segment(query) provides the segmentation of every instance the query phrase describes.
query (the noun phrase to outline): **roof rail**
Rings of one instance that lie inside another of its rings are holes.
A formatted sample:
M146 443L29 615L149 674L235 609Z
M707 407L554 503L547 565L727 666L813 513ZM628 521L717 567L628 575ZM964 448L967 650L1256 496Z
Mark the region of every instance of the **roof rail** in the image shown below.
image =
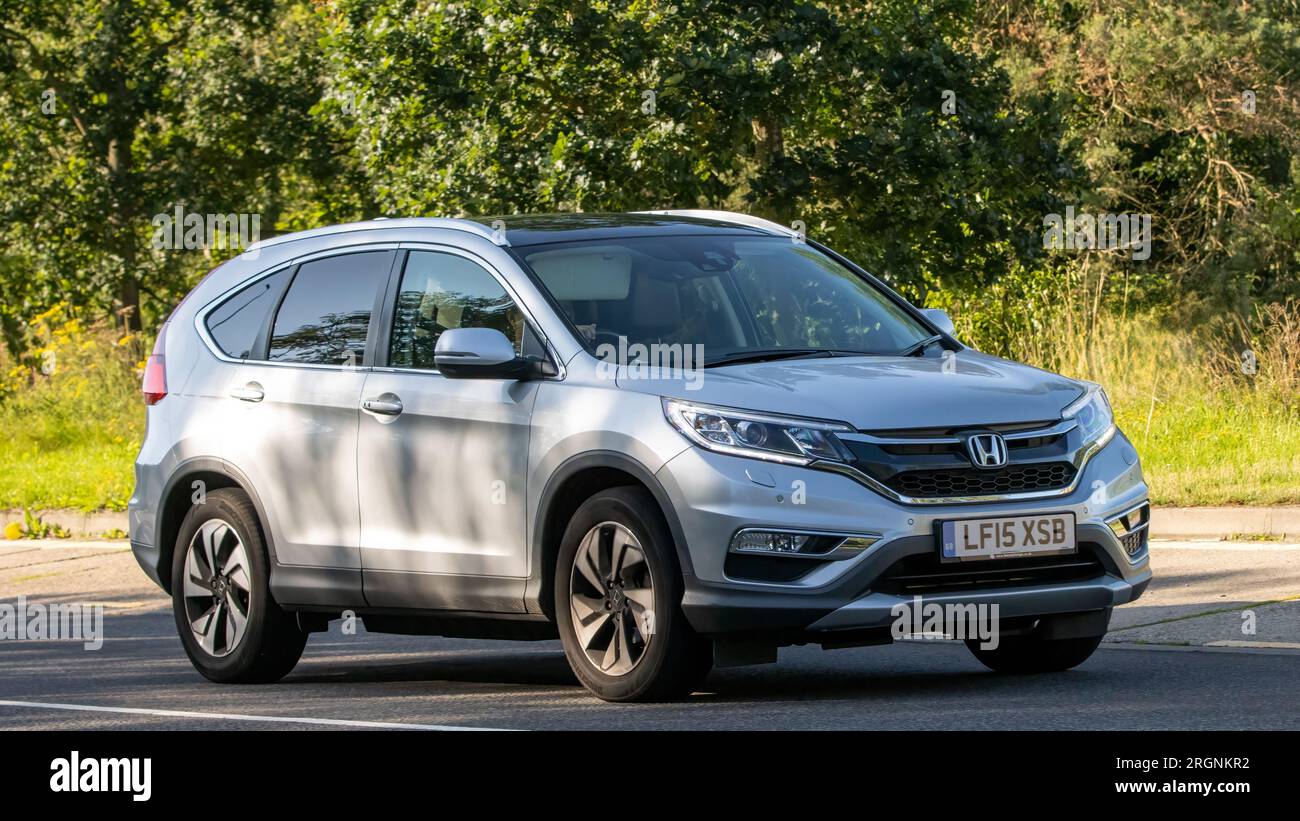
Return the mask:
M457 218L394 218L381 217L370 220L305 230L261 240L247 247L244 252L262 249L279 244L333 234L360 231L399 228L437 228L462 231L480 236L499 246L509 246L504 230L498 231L472 220Z
M725 211L701 209L677 209L673 210L658 210L635 212L644 214L657 215L692 217L736 224L759 229L784 236L801 237L800 233L788 227L772 221L750 215Z

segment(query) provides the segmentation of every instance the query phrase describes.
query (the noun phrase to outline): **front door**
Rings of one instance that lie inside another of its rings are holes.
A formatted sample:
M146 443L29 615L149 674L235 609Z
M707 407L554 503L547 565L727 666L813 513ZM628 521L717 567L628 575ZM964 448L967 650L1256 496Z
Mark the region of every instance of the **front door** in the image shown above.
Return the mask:
M522 314L496 277L474 259L453 252L412 250L407 255L395 293L388 349L365 379L358 442L358 478L361 552L366 601L373 606L521 612L527 567L526 480L529 429L537 383L504 379L450 379L437 372L432 356L440 332L455 328L487 327L500 330L521 347L528 331Z

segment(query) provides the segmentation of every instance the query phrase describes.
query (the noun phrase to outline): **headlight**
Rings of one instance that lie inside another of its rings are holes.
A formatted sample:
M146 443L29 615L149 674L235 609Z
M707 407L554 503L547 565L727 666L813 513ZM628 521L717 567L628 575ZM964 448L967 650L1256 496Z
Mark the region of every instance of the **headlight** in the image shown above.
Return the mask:
M1099 445L1105 445L1115 433L1116 428L1112 411L1104 391L1099 385L1089 384L1085 394L1062 411L1063 419L1075 419L1084 444L1095 442Z
M834 435L835 431L852 431L849 426L837 423L762 414L703 405L665 398L662 405L667 418L687 439L708 450L795 465L806 465L816 460L848 461L852 457Z

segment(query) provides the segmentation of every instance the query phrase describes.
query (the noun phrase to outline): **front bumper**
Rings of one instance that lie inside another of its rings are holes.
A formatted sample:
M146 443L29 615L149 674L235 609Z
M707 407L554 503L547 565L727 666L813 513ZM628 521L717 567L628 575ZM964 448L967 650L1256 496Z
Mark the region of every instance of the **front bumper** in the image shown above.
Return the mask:
M884 629L892 622L891 609L913 595L875 589L888 570L905 557L936 553L936 524L946 519L1056 512L1075 513L1077 543L1097 559L1101 569L1088 579L925 593L924 602L998 605L1003 619L1101 611L1138 599L1151 579L1147 548L1130 558L1105 521L1147 499L1147 489L1132 445L1120 433L1089 461L1074 492L1066 496L1029 501L933 506L908 506L895 503L842 475L687 449L656 474L674 506L689 557L682 608L695 630L708 635L794 642L821 640L838 632ZM734 533L749 526L880 536L875 545L850 560L825 563L793 583L765 582L728 576L727 548Z

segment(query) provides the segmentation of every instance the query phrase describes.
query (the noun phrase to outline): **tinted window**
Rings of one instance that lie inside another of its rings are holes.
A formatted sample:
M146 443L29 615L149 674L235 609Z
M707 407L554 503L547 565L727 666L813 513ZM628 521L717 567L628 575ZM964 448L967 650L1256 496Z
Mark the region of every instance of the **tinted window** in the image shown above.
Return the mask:
M253 349L259 335L267 323L291 269L285 270L258 281L238 292L210 313L206 321L209 332L218 346L227 356L243 359L253 356Z
M359 364L363 353L372 310L378 291L387 277L391 260L391 251L349 254L305 263L299 268L278 312L271 338L269 360L321 364Z
M389 364L394 367L433 369L435 344L443 331L456 328L492 328L500 331L513 341L517 352L521 350L525 325L521 313L496 279L476 263L459 256L434 252L415 251L410 254L403 273L395 311Z

